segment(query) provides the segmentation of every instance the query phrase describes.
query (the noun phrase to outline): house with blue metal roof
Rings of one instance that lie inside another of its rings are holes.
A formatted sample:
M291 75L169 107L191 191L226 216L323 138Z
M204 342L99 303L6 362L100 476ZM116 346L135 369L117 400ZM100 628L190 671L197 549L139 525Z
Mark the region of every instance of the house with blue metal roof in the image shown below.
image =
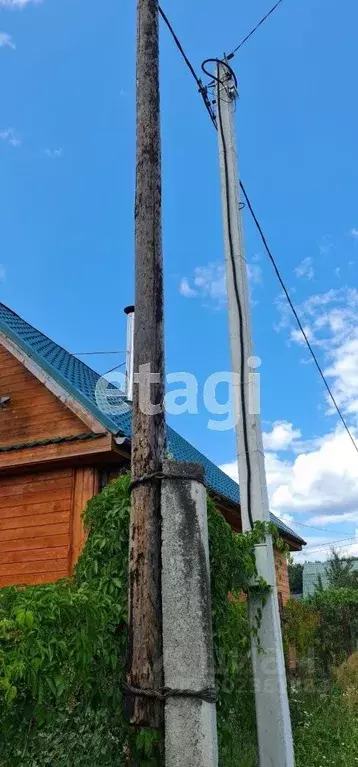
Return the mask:
M5 305L0 303L0 530L0 586L8 583L41 582L70 574L83 542L81 515L87 501L112 477L129 465L131 434L131 408L121 392L83 362L37 330ZM167 452L177 461L199 462L204 468L206 485L230 525L238 532L241 528L239 485L168 425L167 430ZM304 540L275 516L270 515L292 550L300 550L304 544Z

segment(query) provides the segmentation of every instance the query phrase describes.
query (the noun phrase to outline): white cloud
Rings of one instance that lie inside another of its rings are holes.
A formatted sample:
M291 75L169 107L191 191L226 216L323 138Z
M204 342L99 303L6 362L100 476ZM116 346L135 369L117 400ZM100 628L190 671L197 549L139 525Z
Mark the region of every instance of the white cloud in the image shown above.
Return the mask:
M249 264L247 265L248 273L248 279L254 284L261 284L262 282L262 270L260 266L256 263L252 263L254 264Z
M63 149L61 148L49 149L51 148L46 148L44 151L45 155L50 159L58 159L62 158L63 154Z
M44 0L0 0L0 7L3 7L9 9L22 9L26 7L28 5L32 3L33 4L39 4Z
M346 287L332 289L322 294L313 295L297 308L299 315L311 344L319 348L320 352L319 356L326 375L338 404L347 416L358 413L358 289ZM288 329L290 340L303 346L304 340L296 325L291 312L280 296L276 301L280 314L280 322L275 326L276 330ZM331 415L335 412L327 393L326 397Z
M291 455L284 460L275 452L268 451L265 455L266 474L271 511L283 519L286 514L300 522L307 522L308 525L321 526L356 523L358 519L358 462L357 455L345 430L339 428L310 443L301 443L301 452L297 455ZM237 461L221 466L222 470L238 482ZM293 434L296 430L292 428L288 433ZM332 534L332 540L337 539L337 535ZM278 438L277 443L283 444L284 438L280 442ZM353 435L358 436L356 429ZM274 427L270 435L275 433ZM330 534L326 535L324 542Z
M194 284L203 297L207 297L220 302L226 300L226 285L225 268L223 264L215 262L213 262L205 266L195 268L194 280Z
M197 296L197 291L190 287L187 278L183 277L181 281L179 287L179 291L181 295L187 298L192 298Z
M338 429L320 439L320 444L313 450L301 453L290 462L283 462L275 456L276 475L273 483L270 471L270 457L268 461L268 478L271 508L274 512L295 513L313 513L315 522L318 516L335 516L335 522L350 521L341 517L349 513L355 512L358 508L358 464L357 455L345 430Z
M295 342L302 346L306 345L306 341L303 334L299 328L293 328L290 334L290 339ZM314 337L312 329L309 325L304 325L303 328L305 334L308 340L311 342L314 340Z
M0 32L0 48L3 47L7 47L13 50L17 49L16 48L11 35L7 33L3 32Z
M195 268L191 284L186 277L182 277L179 287L179 292L184 296L188 298L192 298L196 297L204 299L208 299L215 303L220 305L226 301L226 280L224 264L217 262L211 262L205 266L199 266Z
M182 277L179 287L179 292L184 296L188 298L196 297L208 300L217 305L221 305L225 303L227 299L225 264L219 262L210 262L209 264L195 268L192 279L188 281L187 277ZM251 286L262 284L262 269L257 263L247 264L248 272L248 278Z
M311 257L306 257L295 269L295 273L297 277L305 277L309 280L313 279L315 274L313 266L313 261Z
M293 424L286 421L277 421L273 423L271 432L263 432L263 442L265 450L277 452L276 451L286 450L291 446L293 442L301 437L301 433L299 429L294 429Z
M21 140L14 130L15 129L9 128L4 130L0 131L0 140L5 142L9 144L15 148L19 147L21 144Z
M353 238L357 238L358 236L358 230L357 228L353 228L350 230L350 234Z
M325 515L324 513L310 519L310 524L316 526L323 526L331 524L336 525L339 523L354 523L358 522L358 507L356 511L348 512L341 514L330 514Z
M336 277L340 277L341 273L341 267L337 266L334 270L334 274Z
M333 245L331 235L325 235L323 236L319 246L319 250L321 255L329 255L333 248Z

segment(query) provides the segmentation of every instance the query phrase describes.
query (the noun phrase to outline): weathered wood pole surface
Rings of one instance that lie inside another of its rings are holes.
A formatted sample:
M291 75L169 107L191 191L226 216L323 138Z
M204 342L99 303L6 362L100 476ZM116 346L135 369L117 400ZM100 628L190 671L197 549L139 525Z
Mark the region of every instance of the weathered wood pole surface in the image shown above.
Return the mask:
M161 211L161 152L160 127L158 1L154 0L138 0L137 59L137 146L135 224L135 301L134 364L135 381L133 400L132 445L132 481L162 469L165 437L165 418L162 408L164 393L163 286ZM153 481L136 485L132 491L130 537L130 587L129 642L127 680L133 687L156 689L163 687L162 644L160 482ZM132 724L160 727L163 719L163 705L155 701L135 696L127 699L126 708ZM150 400L153 405L160 404L159 413L151 414L147 413L149 388L145 386L145 373L142 366L150 364L150 372L157 374L157 381L150 386Z

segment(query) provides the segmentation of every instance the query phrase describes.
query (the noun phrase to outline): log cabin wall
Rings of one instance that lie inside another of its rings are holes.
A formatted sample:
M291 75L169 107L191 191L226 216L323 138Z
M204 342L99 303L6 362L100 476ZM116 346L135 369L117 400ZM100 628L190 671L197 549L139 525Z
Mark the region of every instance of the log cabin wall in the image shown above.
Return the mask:
M49 438L71 436L89 431L87 426L75 415L7 350L0 345L0 396L10 396L10 401L0 409L0 446L4 447Z
M71 575L84 541L84 536L81 515L88 501L98 490L97 472L94 468L68 466L51 470L51 466L31 471L25 460L23 468L14 475L0 475L0 586L29 583L34 584L52 582ZM0 345L0 395L11 398L0 410L0 444L3 458L19 455L19 451L9 449L16 446L58 437L72 437L88 432L88 426L51 392L6 349ZM84 452L90 445L86 441L81 448ZM50 457L51 445L45 449Z
M99 472L90 466L90 450L111 450L111 438L104 435L93 448L89 442L73 443L72 453L85 458L86 464L84 468L75 467L70 459L64 468L50 469L50 459L59 457L58 449L52 445L36 448L33 455L30 448L1 453L0 469L3 461L10 468L20 460L22 474L0 475L0 585L50 582L71 575L83 545L84 537L81 515L89 499L99 491ZM90 428L7 350L0 343L0 395L11 398L0 410L0 448L7 450L12 447L59 437L74 437L88 432ZM289 596L287 562L276 557L278 584L284 604ZM215 498L217 506L235 532L241 531L241 521L238 508L230 508ZM124 459L117 456L118 470L109 469L108 478L120 472ZM33 466L41 450L41 460L48 462L41 471Z
M56 581L60 578L71 575L84 542L84 534L81 516L87 502L98 490L98 472L92 468L75 468L0 478L0 586L20 584L36 584Z

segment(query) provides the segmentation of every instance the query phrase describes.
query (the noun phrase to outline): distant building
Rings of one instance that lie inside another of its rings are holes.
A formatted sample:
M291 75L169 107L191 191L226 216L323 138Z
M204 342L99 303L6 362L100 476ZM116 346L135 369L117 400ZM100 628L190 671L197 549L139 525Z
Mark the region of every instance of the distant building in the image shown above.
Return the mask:
M326 570L327 566L327 563L319 562L305 562L303 570L303 596L307 597L313 594L316 590L318 585L319 577L320 576L322 583L324 589L328 588L328 579ZM358 570L358 560L353 562L353 570Z

